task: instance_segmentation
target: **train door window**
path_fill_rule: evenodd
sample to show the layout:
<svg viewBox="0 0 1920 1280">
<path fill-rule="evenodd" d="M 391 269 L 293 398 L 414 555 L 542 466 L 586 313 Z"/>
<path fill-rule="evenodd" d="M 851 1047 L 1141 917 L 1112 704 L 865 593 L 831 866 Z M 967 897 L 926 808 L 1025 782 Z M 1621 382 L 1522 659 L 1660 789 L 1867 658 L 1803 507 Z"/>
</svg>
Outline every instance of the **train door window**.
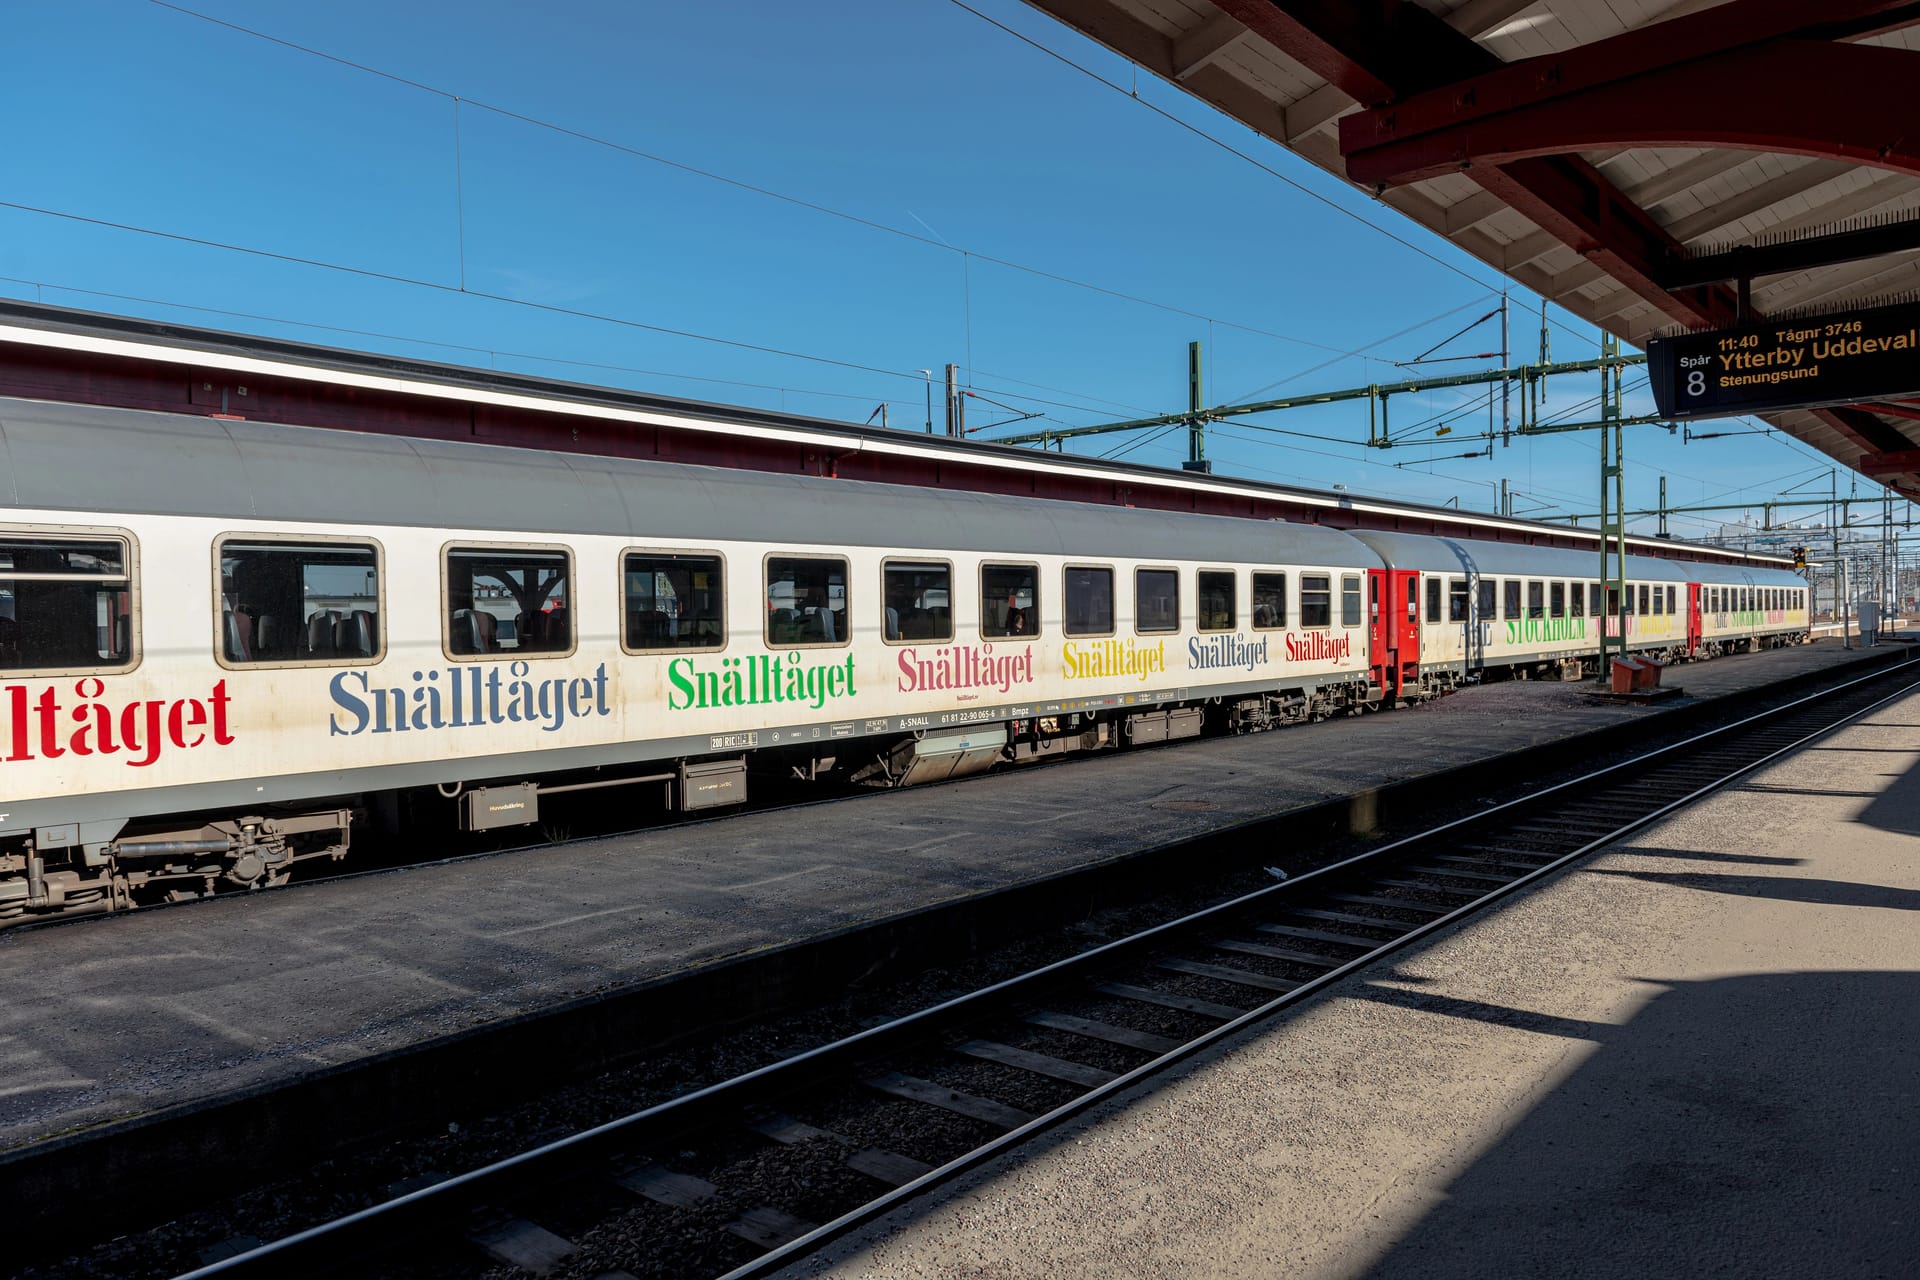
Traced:
<svg viewBox="0 0 1920 1280">
<path fill-rule="evenodd" d="M 1237 575 L 1231 570 L 1198 570 L 1196 576 L 1198 599 L 1198 629 L 1202 631 L 1231 631 L 1237 626 Z"/>
<path fill-rule="evenodd" d="M 444 552 L 446 652 L 457 659 L 492 655 L 563 656 L 573 651 L 571 553 L 559 548 L 494 546 L 449 546 Z"/>
<path fill-rule="evenodd" d="M 954 637 L 951 603 L 952 566 L 942 561 L 886 560 L 882 566 L 883 592 L 883 636 L 888 642 L 951 641 Z"/>
<path fill-rule="evenodd" d="M 1143 569 L 1136 569 L 1135 594 L 1135 630 L 1140 633 L 1164 633 L 1178 631 L 1179 625 L 1178 572 L 1171 569 Z"/>
<path fill-rule="evenodd" d="M 1528 581 L 1527 586 L 1527 617 L 1531 619 L 1542 619 L 1545 615 L 1545 607 L 1544 584 L 1539 581 Z"/>
<path fill-rule="evenodd" d="M 100 535 L 55 536 L 0 531 L 0 670 L 12 673 L 120 670 L 134 665 L 131 542 L 127 537 Z"/>
<path fill-rule="evenodd" d="M 848 562 L 843 558 L 768 555 L 765 562 L 765 596 L 767 611 L 767 642 L 770 647 L 843 645 L 849 642 L 849 587 Z"/>
<path fill-rule="evenodd" d="M 1585 616 L 1585 600 L 1587 592 L 1587 584 L 1575 582 L 1569 584 L 1568 605 L 1568 615 L 1576 618 Z"/>
<path fill-rule="evenodd" d="M 1426 622 L 1432 624 L 1441 622 L 1442 617 L 1442 598 L 1443 584 L 1440 578 L 1429 575 L 1426 580 Z"/>
<path fill-rule="evenodd" d="M 1521 600 L 1522 584 L 1519 580 L 1503 580 L 1503 607 L 1502 618 L 1506 620 L 1517 620 L 1523 617 Z"/>
<path fill-rule="evenodd" d="M 1330 575 L 1304 574 L 1301 578 L 1301 626 L 1309 628 L 1326 628 L 1332 625 L 1332 596 Z"/>
<path fill-rule="evenodd" d="M 1287 624 L 1286 574 L 1254 572 L 1252 576 L 1252 624 L 1255 629 L 1273 629 L 1283 627 Z"/>
<path fill-rule="evenodd" d="M 1554 582 L 1549 584 L 1549 617 L 1556 619 L 1566 617 L 1566 585 L 1561 582 Z"/>
<path fill-rule="evenodd" d="M 383 652 L 379 547 L 366 542 L 296 541 L 238 535 L 222 537 L 215 543 L 220 579 L 220 630 L 217 655 L 223 664 L 300 664 L 349 665 L 376 662 Z"/>
<path fill-rule="evenodd" d="M 1666 588 L 1666 597 L 1667 613 L 1671 616 L 1677 616 L 1678 612 L 1677 605 L 1677 589 L 1675 585 L 1669 583 Z"/>
<path fill-rule="evenodd" d="M 1483 621 L 1491 621 L 1495 619 L 1497 584 L 1495 580 L 1480 578 L 1478 582 L 1478 591 L 1477 610 L 1479 619 Z"/>
<path fill-rule="evenodd" d="M 1448 582 L 1448 621 L 1454 623 L 1463 623 L 1469 621 L 1469 596 L 1467 579 L 1462 578 L 1450 578 Z"/>
<path fill-rule="evenodd" d="M 723 563 L 718 555 L 628 551 L 622 559 L 623 633 L 625 648 L 631 652 L 721 648 L 725 645 Z"/>
<path fill-rule="evenodd" d="M 992 639 L 1034 636 L 1040 632 L 1039 591 L 1039 570 L 1035 565 L 990 563 L 981 565 L 981 628 L 983 636 Z"/>
<path fill-rule="evenodd" d="M 1070 636 L 1100 636 L 1112 634 L 1114 630 L 1113 585 L 1114 571 L 1109 567 L 1068 566 L 1064 572 L 1065 633 Z"/>
<path fill-rule="evenodd" d="M 1641 616 L 1649 616 L 1650 592 L 1649 584 L 1642 583 L 1638 585 L 1638 599 L 1639 603 L 1638 612 Z"/>
<path fill-rule="evenodd" d="M 1362 625 L 1362 612 L 1360 579 L 1359 575 L 1345 575 L 1342 579 L 1342 627 L 1356 627 Z"/>
</svg>

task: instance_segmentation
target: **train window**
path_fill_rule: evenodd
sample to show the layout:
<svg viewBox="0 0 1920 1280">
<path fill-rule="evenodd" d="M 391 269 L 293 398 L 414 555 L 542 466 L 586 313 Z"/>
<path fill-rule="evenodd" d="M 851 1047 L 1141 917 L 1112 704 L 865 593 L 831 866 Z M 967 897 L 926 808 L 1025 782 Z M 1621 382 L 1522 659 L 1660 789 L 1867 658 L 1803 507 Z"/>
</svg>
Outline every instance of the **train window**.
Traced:
<svg viewBox="0 0 1920 1280">
<path fill-rule="evenodd" d="M 1442 582 L 1438 577 L 1430 576 L 1426 580 L 1426 622 L 1431 623 L 1440 623 L 1442 615 Z"/>
<path fill-rule="evenodd" d="M 1605 612 L 1603 606 L 1604 593 L 1601 583 L 1594 582 L 1589 584 L 1589 612 L 1591 616 L 1598 617 L 1604 616 Z"/>
<path fill-rule="evenodd" d="M 1586 584 L 1576 582 L 1569 584 L 1568 607 L 1568 615 L 1572 617 L 1583 617 L 1585 613 L 1585 601 L 1587 590 Z"/>
<path fill-rule="evenodd" d="M 1566 584 L 1559 582 L 1549 583 L 1549 617 L 1556 619 L 1566 617 Z"/>
<path fill-rule="evenodd" d="M 1331 577 L 1327 575 L 1301 575 L 1301 626 L 1310 628 L 1331 626 L 1332 612 Z"/>
<path fill-rule="evenodd" d="M 1104 567 L 1068 566 L 1064 572 L 1065 634 L 1072 636 L 1092 636 L 1111 635 L 1114 629 L 1113 610 L 1113 569 Z"/>
<path fill-rule="evenodd" d="M 1463 578 L 1453 578 L 1448 580 L 1448 622 L 1463 623 L 1469 620 L 1469 597 L 1467 580 Z"/>
<path fill-rule="evenodd" d="M 1531 619 L 1540 619 L 1545 617 L 1545 608 L 1544 585 L 1539 581 L 1528 581 L 1527 586 L 1527 617 Z"/>
<path fill-rule="evenodd" d="M 954 636 L 951 605 L 952 569 L 950 563 L 887 560 L 883 565 L 883 636 L 888 642 L 951 641 Z"/>
<path fill-rule="evenodd" d="M 1626 584 L 1621 594 L 1620 609 L 1621 614 L 1630 615 L 1635 613 L 1634 603 L 1635 593 L 1632 584 Z"/>
<path fill-rule="evenodd" d="M 1666 598 L 1667 614 L 1672 615 L 1677 615 L 1677 588 L 1670 583 L 1666 588 Z"/>
<path fill-rule="evenodd" d="M 127 538 L 100 536 L 57 537 L 0 532 L 0 672 L 122 669 L 133 665 L 130 542 Z"/>
<path fill-rule="evenodd" d="M 1284 627 L 1287 621 L 1286 574 L 1254 572 L 1252 576 L 1252 624 L 1255 629 L 1272 629 Z"/>
<path fill-rule="evenodd" d="M 1171 569 L 1137 569 L 1135 586 L 1136 630 L 1141 633 L 1161 633 L 1178 631 L 1179 625 L 1178 572 Z"/>
<path fill-rule="evenodd" d="M 1237 626 L 1236 574 L 1229 570 L 1215 571 L 1199 570 L 1196 576 L 1198 599 L 1198 629 L 1202 631 L 1231 631 Z"/>
<path fill-rule="evenodd" d="M 1502 618 L 1506 620 L 1517 620 L 1523 617 L 1521 599 L 1522 583 L 1518 580 L 1503 580 L 1503 607 Z"/>
<path fill-rule="evenodd" d="M 1342 627 L 1356 627 L 1362 625 L 1362 613 L 1360 579 L 1358 575 L 1345 575 L 1342 579 Z"/>
<path fill-rule="evenodd" d="M 1649 584 L 1642 583 L 1638 585 L 1638 599 L 1639 603 L 1638 612 L 1641 616 L 1650 616 L 1650 591 Z"/>
<path fill-rule="evenodd" d="M 719 556 L 652 552 L 626 552 L 622 562 L 624 637 L 626 649 L 637 652 L 683 649 L 717 649 L 725 646 L 723 564 Z"/>
<path fill-rule="evenodd" d="M 238 536 L 221 538 L 215 546 L 219 564 L 221 621 L 217 655 L 224 664 L 316 664 L 347 665 L 376 661 L 382 652 L 379 548 L 360 542 L 294 541 Z"/>
<path fill-rule="evenodd" d="M 770 647 L 794 647 L 814 645 L 842 645 L 849 641 L 848 561 L 837 557 L 769 556 L 765 560 L 765 595 L 767 610 L 767 642 Z"/>
<path fill-rule="evenodd" d="M 1033 636 L 1040 631 L 1038 568 L 1032 565 L 983 564 L 981 568 L 981 627 L 983 635 L 990 638 Z"/>
<path fill-rule="evenodd" d="M 446 652 L 452 657 L 482 657 L 498 654 L 560 656 L 573 652 L 571 556 L 565 549 L 474 546 L 449 546 L 445 553 Z"/>
<path fill-rule="evenodd" d="M 1654 585 L 1652 589 L 1652 613 L 1657 616 L 1663 616 L 1668 612 L 1667 607 L 1666 593 L 1664 587 L 1660 585 Z"/>
<path fill-rule="evenodd" d="M 1480 577 L 1478 581 L 1478 618 L 1483 621 L 1491 621 L 1495 619 L 1497 585 L 1496 581 Z"/>
</svg>

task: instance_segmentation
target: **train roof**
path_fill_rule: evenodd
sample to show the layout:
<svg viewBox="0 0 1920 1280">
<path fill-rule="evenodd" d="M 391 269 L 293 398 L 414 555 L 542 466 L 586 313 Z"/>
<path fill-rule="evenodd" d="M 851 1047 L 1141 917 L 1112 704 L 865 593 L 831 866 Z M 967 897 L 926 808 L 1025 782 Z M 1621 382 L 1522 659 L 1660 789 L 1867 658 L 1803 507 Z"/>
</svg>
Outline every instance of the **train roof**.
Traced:
<svg viewBox="0 0 1920 1280">
<path fill-rule="evenodd" d="M 1168 512 L 710 467 L 387 436 L 151 411 L 0 398 L 0 501 L 16 507 L 339 524 L 607 535 L 686 544 L 718 539 L 1122 558 L 1243 561 L 1365 567 L 1378 560 L 1347 533 L 1311 525 Z"/>
<path fill-rule="evenodd" d="M 1481 575 L 1548 576 L 1599 580 L 1599 563 L 1595 552 L 1356 529 L 1352 534 L 1395 567 L 1437 573 L 1467 573 Z M 1805 585 L 1805 580 L 1790 570 L 1688 561 L 1670 561 L 1638 554 L 1627 556 L 1626 575 L 1634 580 L 1688 582 L 1722 585 Z"/>
<path fill-rule="evenodd" d="M 873 481 L 992 493 L 1018 491 L 1045 499 L 1230 515 L 1599 549 L 1598 530 L 1419 503 L 965 439 L 955 439 L 517 373 L 0 299 L 0 395 L 222 416 L 236 410 L 255 420 L 417 439 L 473 437 L 489 447 L 517 446 L 599 456 L 674 456 L 784 474 L 820 458 L 841 459 L 842 469 Z M 1644 552 L 1729 563 L 1786 563 L 1761 553 L 1628 534 L 1628 547 Z"/>
</svg>

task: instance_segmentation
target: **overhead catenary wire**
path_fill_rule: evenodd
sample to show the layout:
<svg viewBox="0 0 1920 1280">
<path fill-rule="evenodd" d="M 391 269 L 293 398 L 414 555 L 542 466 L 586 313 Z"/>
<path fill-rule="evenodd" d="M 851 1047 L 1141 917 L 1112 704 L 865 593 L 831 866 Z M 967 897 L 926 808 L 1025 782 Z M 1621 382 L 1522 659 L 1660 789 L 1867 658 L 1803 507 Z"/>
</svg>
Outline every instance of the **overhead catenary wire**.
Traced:
<svg viewBox="0 0 1920 1280">
<path fill-rule="evenodd" d="M 970 290 L 970 261 L 977 261 L 1188 318 L 1207 321 L 1273 340 L 1332 352 L 1339 348 L 1305 338 L 1213 316 L 953 244 L 938 236 L 929 236 L 682 161 L 505 106 L 458 93 L 167 0 L 147 0 L 155 7 L 448 100 L 461 106 L 482 111 L 592 145 L 919 244 L 961 255 L 969 273 L 966 287 Z"/>
</svg>

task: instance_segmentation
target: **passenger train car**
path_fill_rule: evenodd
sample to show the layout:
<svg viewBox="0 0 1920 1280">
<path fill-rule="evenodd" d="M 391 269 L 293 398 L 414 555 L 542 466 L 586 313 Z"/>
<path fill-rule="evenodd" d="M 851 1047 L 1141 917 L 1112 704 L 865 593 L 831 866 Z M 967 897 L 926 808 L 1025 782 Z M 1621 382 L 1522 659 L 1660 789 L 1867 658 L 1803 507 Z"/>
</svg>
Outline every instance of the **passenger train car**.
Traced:
<svg viewBox="0 0 1920 1280">
<path fill-rule="evenodd" d="M 750 766 L 896 786 L 1059 753 L 1274 726 L 1435 696 L 1483 675 L 1590 664 L 1605 613 L 1591 553 L 1107 507 L 16 400 L 0 403 L 0 923 L 280 881 L 300 859 L 343 857 L 354 829 L 411 814 L 474 830 L 537 822 L 542 795 L 631 785 L 636 803 L 702 809 L 744 800 Z M 1806 584 L 1787 571 L 1632 558 L 1624 612 L 1629 648 L 1675 658 L 1800 640 L 1808 627 Z"/>
</svg>

